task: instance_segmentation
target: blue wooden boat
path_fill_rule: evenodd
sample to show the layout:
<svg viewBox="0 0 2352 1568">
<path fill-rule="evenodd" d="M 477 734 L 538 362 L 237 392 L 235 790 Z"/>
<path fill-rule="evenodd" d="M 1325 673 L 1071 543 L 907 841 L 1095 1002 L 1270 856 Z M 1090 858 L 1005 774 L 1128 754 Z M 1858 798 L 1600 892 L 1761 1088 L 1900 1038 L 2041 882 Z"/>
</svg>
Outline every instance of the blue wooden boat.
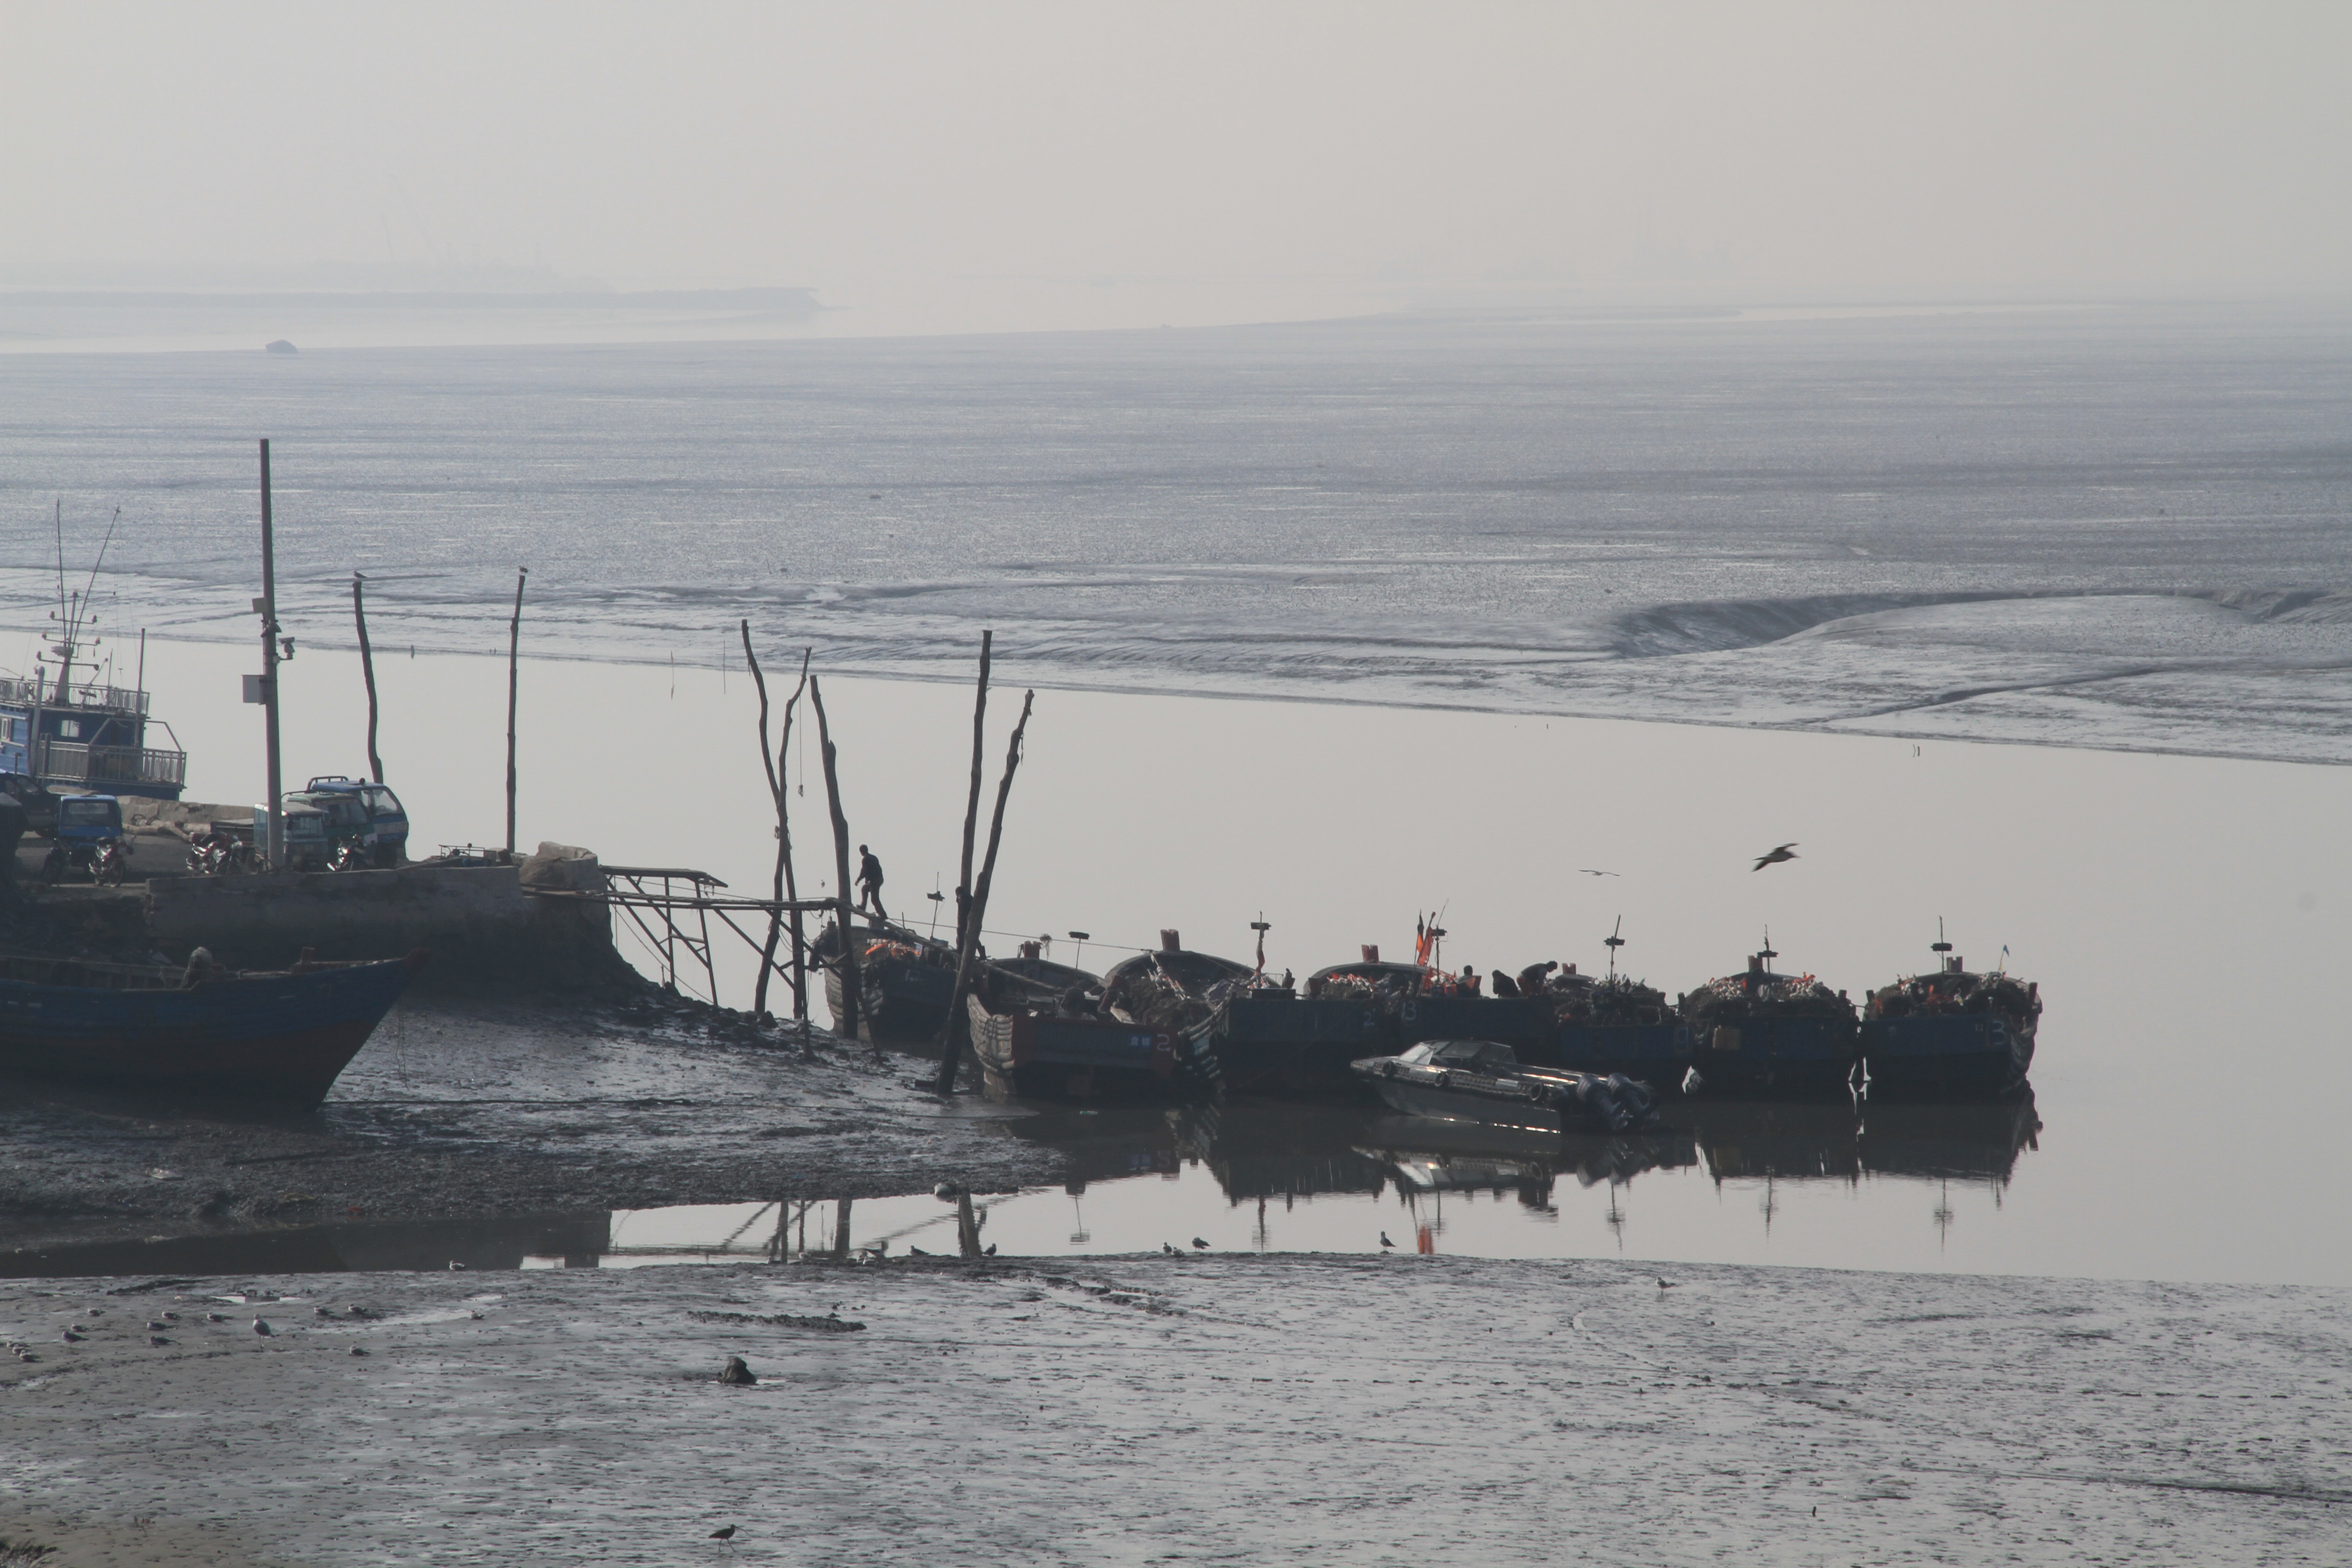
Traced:
<svg viewBox="0 0 2352 1568">
<path fill-rule="evenodd" d="M 937 1041 L 954 995 L 957 955 L 953 946 L 897 925 L 877 922 L 850 930 L 856 944 L 861 1002 L 857 1021 L 857 1037 L 875 1044 L 928 1045 Z M 838 1033 L 845 1018 L 845 993 L 838 959 L 842 942 L 836 926 L 829 922 L 810 944 L 813 960 L 824 970 L 826 998 Z"/>
<path fill-rule="evenodd" d="M 1746 972 L 1716 980 L 1679 998 L 1678 1012 L 1689 1029 L 1694 1092 L 1718 1097 L 1798 1097 L 1849 1093 L 1859 1057 L 1857 1016 L 1851 1001 L 1808 974 L 1790 976 L 1771 972 L 1768 961 L 1776 955 L 1769 948 L 1750 957 Z"/>
<path fill-rule="evenodd" d="M 2024 1085 L 2032 1063 L 2042 1005 L 2036 983 L 2020 983 L 2004 973 L 1971 973 L 1941 939 L 1934 945 L 1941 966 L 1936 971 L 1908 977 L 1880 989 L 1868 997 L 1860 1035 L 1872 1098 L 1934 1100 L 1992 1099 L 2016 1092 Z"/>
<path fill-rule="evenodd" d="M 1428 964 L 1382 961 L 1370 948 L 1362 960 L 1318 970 L 1302 989 L 1261 985 L 1234 991 L 1193 1032 L 1214 1050 L 1226 1088 L 1234 1091 L 1291 1094 L 1369 1101 L 1377 1098 L 1350 1065 L 1357 1060 L 1390 1055 L 1426 1040 L 1473 1038 L 1508 1044 L 1525 1061 L 1548 1062 L 1553 1047 L 1554 1022 L 1550 1004 L 1540 998 L 1495 997 L 1457 993 L 1455 978 Z"/>
<path fill-rule="evenodd" d="M 218 1094 L 311 1107 L 320 1103 L 425 960 L 421 950 L 403 960 L 357 963 L 304 963 L 285 973 L 233 973 L 193 963 L 187 968 L 136 966 L 35 957 L 0 957 L 0 1070 L 129 1091 Z"/>
<path fill-rule="evenodd" d="M 1185 1100 L 1213 1097 L 1218 1088 L 1215 1059 L 1205 1047 L 1174 1029 L 1126 1023 L 1096 1016 L 1062 1016 L 1050 1009 L 1017 1006 L 1006 1011 L 993 1010 L 978 995 L 968 998 L 971 1045 L 992 1097 L 1064 1101 Z"/>
</svg>

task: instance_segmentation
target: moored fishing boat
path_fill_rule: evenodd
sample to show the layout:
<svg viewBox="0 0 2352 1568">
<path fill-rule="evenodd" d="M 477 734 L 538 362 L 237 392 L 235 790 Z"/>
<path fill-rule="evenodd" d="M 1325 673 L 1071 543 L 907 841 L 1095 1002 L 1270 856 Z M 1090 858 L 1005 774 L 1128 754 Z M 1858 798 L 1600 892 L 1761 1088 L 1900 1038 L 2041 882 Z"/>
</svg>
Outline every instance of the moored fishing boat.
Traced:
<svg viewBox="0 0 2352 1568">
<path fill-rule="evenodd" d="M 1103 1009 L 1121 1022 L 1186 1032 L 1204 1023 L 1230 995 L 1255 984 L 1259 977 L 1250 965 L 1206 953 L 1182 949 L 1177 931 L 1162 930 L 1160 949 L 1144 952 L 1111 966 L 1103 976 Z"/>
<path fill-rule="evenodd" d="M 971 1047 L 992 1096 L 1051 1100 L 1185 1100 L 1213 1097 L 1218 1088 L 1215 1058 L 1206 1048 L 1171 1027 L 1129 1023 L 1046 1004 L 999 998 L 993 1005 L 978 994 L 969 997 Z"/>
<path fill-rule="evenodd" d="M 1620 1076 L 1609 1078 L 1520 1064 L 1509 1045 L 1490 1040 L 1423 1041 L 1395 1056 L 1365 1059 L 1353 1064 L 1353 1071 L 1391 1108 L 1407 1114 L 1548 1131 L 1624 1132 L 1641 1130 L 1657 1120 L 1654 1095 L 1646 1085 Z"/>
<path fill-rule="evenodd" d="M 188 968 L 118 964 L 35 957 L 0 957 L 0 1070 L 130 1091 L 201 1092 L 309 1106 L 318 1105 L 425 961 L 421 950 L 403 960 L 353 963 L 299 963 L 289 973 L 229 973 L 194 960 Z"/>
<path fill-rule="evenodd" d="M 1900 979 L 1869 995 L 1859 1034 L 1873 1098 L 1912 1099 L 1986 1099 L 2016 1092 L 2024 1083 L 2032 1063 L 2042 1005 L 2037 983 L 2021 983 L 2001 970 L 1973 974 L 1940 937 L 1933 946 L 1940 965 L 1937 970 Z"/>
<path fill-rule="evenodd" d="M 954 947 L 893 923 L 878 922 L 849 928 L 856 947 L 861 997 L 856 1030 L 858 1037 L 877 1044 L 924 1044 L 936 1041 L 954 995 L 957 956 Z M 845 994 L 839 958 L 843 947 L 838 925 L 829 921 L 810 943 L 811 956 L 824 969 L 826 998 L 838 1032 L 846 1022 Z"/>
<path fill-rule="evenodd" d="M 1847 1092 L 1858 1060 L 1857 1021 L 1853 1003 L 1810 974 L 1788 975 L 1772 973 L 1768 964 L 1776 954 L 1769 946 L 1750 957 L 1746 972 L 1710 982 L 1679 999 L 1677 1011 L 1691 1031 L 1690 1049 L 1696 1083 L 1686 1079 L 1690 1091 L 1714 1096 L 1798 1096 Z"/>
<path fill-rule="evenodd" d="M 1564 1068 L 1605 1076 L 1618 1074 L 1641 1079 L 1669 1091 L 1679 1087 L 1692 1061 L 1692 1033 L 1661 991 L 1615 972 L 1603 976 L 1583 975 L 1571 964 L 1548 980 L 1537 994 L 1549 1003 L 1556 1024 L 1554 1052 L 1548 1059 Z"/>
</svg>

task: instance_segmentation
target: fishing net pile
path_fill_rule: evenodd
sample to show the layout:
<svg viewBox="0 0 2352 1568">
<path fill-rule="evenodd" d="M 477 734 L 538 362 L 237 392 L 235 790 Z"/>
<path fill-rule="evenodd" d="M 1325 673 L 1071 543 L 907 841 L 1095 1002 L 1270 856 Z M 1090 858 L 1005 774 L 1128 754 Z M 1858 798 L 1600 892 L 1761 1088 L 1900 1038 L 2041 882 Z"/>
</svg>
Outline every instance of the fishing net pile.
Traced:
<svg viewBox="0 0 2352 1568">
<path fill-rule="evenodd" d="M 1736 1024 L 1744 1018 L 1771 1016 L 1854 1017 L 1853 1004 L 1812 975 L 1759 974 L 1750 973 L 1715 979 L 1685 995 L 1682 1015 L 1694 1025 Z"/>
<path fill-rule="evenodd" d="M 1883 1018 L 1990 1013 L 2019 1019 L 2037 1017 L 2042 1006 L 2037 990 L 2002 973 L 1981 974 L 1946 973 L 1910 976 L 1874 992 L 1867 1001 L 1871 1016 Z"/>
<path fill-rule="evenodd" d="M 1114 1016 L 1125 1022 L 1156 1029 L 1182 1029 L 1208 1018 L 1227 997 L 1254 984 L 1257 978 L 1246 966 L 1197 953 L 1150 952 L 1113 966 L 1103 977 L 1103 1002 Z"/>
<path fill-rule="evenodd" d="M 1664 993 L 1629 976 L 1591 976 L 1570 972 L 1552 976 L 1541 994 L 1551 1000 L 1559 1022 L 1569 1026 L 1601 1026 L 1658 1025 L 1668 1021 L 1672 1010 Z"/>
</svg>

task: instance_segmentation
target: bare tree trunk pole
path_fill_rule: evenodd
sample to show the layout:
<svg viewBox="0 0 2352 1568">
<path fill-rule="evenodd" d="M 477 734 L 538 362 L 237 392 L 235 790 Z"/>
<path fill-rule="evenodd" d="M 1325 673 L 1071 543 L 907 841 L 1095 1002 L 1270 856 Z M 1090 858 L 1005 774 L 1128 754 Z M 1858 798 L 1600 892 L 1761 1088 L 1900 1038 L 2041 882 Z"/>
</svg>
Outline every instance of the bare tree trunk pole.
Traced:
<svg viewBox="0 0 2352 1568">
<path fill-rule="evenodd" d="M 516 800 L 517 796 L 516 728 L 519 686 L 519 629 L 527 568 L 519 570 L 513 613 L 510 623 L 509 673 L 509 706 L 507 733 L 506 815 L 506 852 L 510 860 L 516 849 Z"/>
<path fill-rule="evenodd" d="M 800 681 L 785 707 L 776 753 L 779 805 L 780 853 L 786 898 L 794 907 L 790 911 L 789 927 L 793 946 L 793 979 L 795 1018 L 803 1021 L 809 1018 L 805 959 L 806 952 L 797 891 L 796 872 L 792 854 L 788 813 L 790 793 L 787 760 L 795 706 L 810 680 L 809 667 L 812 649 L 804 648 Z"/>
<path fill-rule="evenodd" d="M 770 751 L 770 703 L 763 676 L 749 635 L 748 618 L 742 618 L 740 627 L 749 671 L 755 684 L 759 703 L 758 731 L 761 759 L 778 822 L 775 831 L 778 845 L 772 898 L 780 903 L 782 896 L 783 863 L 785 854 L 783 820 L 784 805 L 773 757 Z M 766 997 L 774 952 L 781 936 L 782 910 L 772 910 L 760 970 L 755 984 L 753 1013 L 755 1020 L 766 1016 Z"/>
<path fill-rule="evenodd" d="M 966 1002 L 969 995 L 975 957 L 1001 840 L 1002 828 L 1012 784 L 1021 758 L 1026 726 L 1034 703 L 1034 689 L 1024 693 L 1024 707 L 1011 738 L 993 815 L 987 849 L 971 904 L 970 919 L 960 949 L 956 982 L 943 1031 L 940 1066 L 933 1087 L 940 1094 L 952 1094 L 970 1024 Z"/>
<path fill-rule="evenodd" d="M 837 1201 L 837 1209 L 832 1255 L 836 1259 L 846 1259 L 849 1253 L 851 1209 L 851 1199 L 844 1198 Z"/>
<path fill-rule="evenodd" d="M 963 831 L 961 862 L 958 889 L 957 943 L 960 953 L 962 949 L 971 895 L 977 815 L 982 786 L 984 754 L 984 719 L 990 676 L 992 630 L 983 629 L 980 658 L 975 708 L 972 752 L 967 816 Z"/>
<path fill-rule="evenodd" d="M 836 923 L 842 947 L 836 963 L 843 985 L 844 1009 L 840 1026 L 845 1037 L 856 1038 L 863 997 L 859 967 L 851 931 L 852 908 L 848 866 L 849 837 L 839 793 L 836 750 L 829 736 L 829 726 L 817 679 L 811 678 L 808 689 L 819 725 L 821 755 L 836 849 Z"/>
<path fill-rule="evenodd" d="M 364 684 L 368 700 L 367 754 L 373 783 L 383 784 L 383 770 L 377 749 L 379 709 L 377 692 L 373 671 L 372 651 L 364 616 L 363 597 L 363 574 L 354 572 L 352 581 L 352 599 Z"/>
<path fill-rule="evenodd" d="M 983 1256 L 979 1240 L 979 1228 L 969 1190 L 958 1192 L 958 1230 L 961 1256 L 965 1258 L 977 1258 Z"/>
</svg>

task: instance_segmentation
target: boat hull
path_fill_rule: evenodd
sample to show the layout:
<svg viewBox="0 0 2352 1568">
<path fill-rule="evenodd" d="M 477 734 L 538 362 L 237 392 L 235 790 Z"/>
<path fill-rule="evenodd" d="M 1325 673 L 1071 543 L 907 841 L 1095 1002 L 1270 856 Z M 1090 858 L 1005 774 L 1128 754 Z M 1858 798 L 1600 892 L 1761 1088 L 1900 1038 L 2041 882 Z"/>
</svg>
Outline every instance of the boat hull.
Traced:
<svg viewBox="0 0 2352 1568">
<path fill-rule="evenodd" d="M 1193 1033 L 1213 1053 L 1224 1085 L 1234 1092 L 1309 1096 L 1370 1103 L 1374 1098 L 1349 1068 L 1353 1060 L 1391 1054 L 1398 1047 L 1397 1019 L 1371 999 L 1297 997 L 1288 993 L 1233 997 Z"/>
<path fill-rule="evenodd" d="M 1864 1022 L 1860 1038 L 1873 1099 L 1995 1099 L 2016 1092 L 2024 1083 L 2032 1059 L 2033 1034 L 1992 1013 L 1966 1013 L 1952 1015 L 1917 1015 Z"/>
<path fill-rule="evenodd" d="M 1563 1026 L 1559 1030 L 1553 1054 L 1544 1059 L 1549 1065 L 1605 1077 L 1619 1074 L 1646 1081 L 1664 1092 L 1675 1093 L 1692 1060 L 1692 1032 L 1687 1026 L 1667 1023 L 1654 1025 L 1605 1025 Z"/>
<path fill-rule="evenodd" d="M 919 1044 L 937 1041 L 954 994 L 954 972 L 950 968 L 898 958 L 867 956 L 859 965 L 862 1005 L 857 1027 L 857 1037 L 877 1044 Z M 837 1034 L 845 1022 L 845 990 L 838 967 L 828 965 L 825 971 L 825 993 Z"/>
<path fill-rule="evenodd" d="M 1701 1078 L 1701 1094 L 1717 1097 L 1802 1097 L 1847 1093 L 1858 1056 L 1856 1026 L 1852 1018 L 1797 1015 L 1750 1016 L 1738 1021 L 1693 1026 L 1690 1060 Z"/>
<path fill-rule="evenodd" d="M 405 960 L 212 981 L 184 989 L 121 989 L 47 984 L 0 978 L 0 1069 L 37 1078 L 133 1091 L 199 1092 L 308 1107 L 319 1105 L 424 962 L 418 952 Z"/>
<path fill-rule="evenodd" d="M 1058 1100 L 1182 1100 L 1207 1093 L 1212 1086 L 1186 1066 L 1181 1055 L 1197 1047 L 1174 1031 L 1108 1021 L 1018 1015 L 977 1016 L 976 1004 L 971 1043 L 990 1091 L 1021 1098 Z"/>
</svg>

